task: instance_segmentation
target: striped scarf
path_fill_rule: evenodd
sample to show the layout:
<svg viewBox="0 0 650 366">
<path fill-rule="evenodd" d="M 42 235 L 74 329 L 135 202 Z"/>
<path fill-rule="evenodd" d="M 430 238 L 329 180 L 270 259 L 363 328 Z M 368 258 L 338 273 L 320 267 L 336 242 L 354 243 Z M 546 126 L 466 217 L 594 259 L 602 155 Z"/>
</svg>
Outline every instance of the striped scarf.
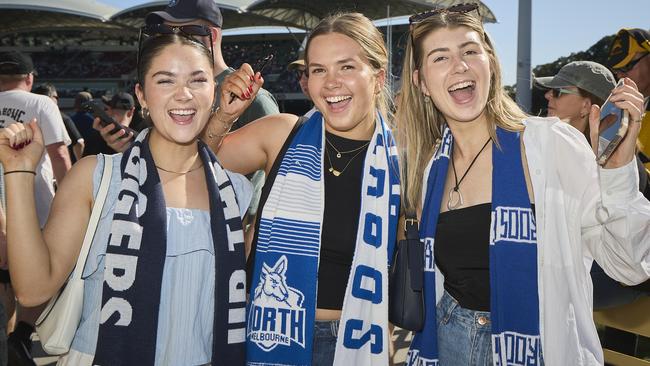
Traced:
<svg viewBox="0 0 650 366">
<path fill-rule="evenodd" d="M 166 207 L 162 187 L 148 143 L 148 129 L 139 134 L 133 146 L 122 155 L 121 166 L 122 181 L 113 217 L 105 259 L 105 270 L 98 341 L 93 365 L 151 365 L 155 364 L 156 338 L 161 286 L 166 253 Z M 204 166 L 210 202 L 210 218 L 215 257 L 215 287 L 212 365 L 243 365 L 245 353 L 245 306 L 246 297 L 244 264 L 245 260 L 242 224 L 234 190 L 226 173 L 217 161 L 215 156 L 203 142 L 199 141 L 199 154 Z"/>
<path fill-rule="evenodd" d="M 249 365 L 310 365 L 312 358 L 313 333 L 317 298 L 317 278 L 323 218 L 324 186 L 323 178 L 324 126 L 322 115 L 317 111 L 297 132 L 282 160 L 278 173 L 261 215 L 254 267 L 247 335 L 247 359 Z M 366 155 L 363 174 L 361 207 L 355 252 L 344 300 L 335 357 L 334 365 L 388 365 L 388 358 L 387 269 L 394 246 L 399 208 L 399 189 L 397 159 L 392 136 L 380 114 Z"/>
<path fill-rule="evenodd" d="M 492 157 L 492 205 L 489 253 L 493 364 L 501 366 L 510 365 L 540 365 L 542 357 L 540 331 L 537 267 L 537 249 L 535 219 L 529 199 L 521 160 L 520 134 L 496 128 L 500 149 L 493 142 Z M 438 365 L 437 327 L 436 318 L 436 289 L 435 284 L 436 268 L 433 256 L 436 229 L 453 141 L 451 131 L 446 126 L 440 145 L 430 163 L 430 169 L 427 177 L 420 232 L 420 236 L 425 248 L 425 328 L 420 332 L 416 333 L 407 357 L 407 366 Z"/>
</svg>

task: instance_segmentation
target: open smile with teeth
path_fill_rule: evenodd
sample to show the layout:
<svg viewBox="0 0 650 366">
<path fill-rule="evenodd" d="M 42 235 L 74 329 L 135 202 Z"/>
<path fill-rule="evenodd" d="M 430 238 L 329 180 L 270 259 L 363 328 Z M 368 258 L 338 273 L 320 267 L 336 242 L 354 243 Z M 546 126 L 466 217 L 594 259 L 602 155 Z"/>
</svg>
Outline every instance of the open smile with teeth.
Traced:
<svg viewBox="0 0 650 366">
<path fill-rule="evenodd" d="M 196 113 L 196 109 L 172 109 L 167 112 L 170 116 L 176 123 L 181 124 L 187 124 L 191 122 L 193 118 L 193 117 Z"/>
<path fill-rule="evenodd" d="M 184 116 L 192 115 L 196 113 L 196 110 L 192 109 L 173 109 L 168 112 L 173 115 Z"/>
<path fill-rule="evenodd" d="M 348 95 L 344 96 L 338 96 L 326 97 L 325 99 L 328 103 L 332 104 L 334 103 L 338 103 L 343 101 L 348 100 L 352 98 L 352 96 Z"/>
<path fill-rule="evenodd" d="M 474 89 L 476 84 L 474 81 L 464 81 L 459 83 L 458 83 L 451 86 L 448 90 L 449 93 L 454 92 L 462 89 L 469 88 Z"/>
</svg>

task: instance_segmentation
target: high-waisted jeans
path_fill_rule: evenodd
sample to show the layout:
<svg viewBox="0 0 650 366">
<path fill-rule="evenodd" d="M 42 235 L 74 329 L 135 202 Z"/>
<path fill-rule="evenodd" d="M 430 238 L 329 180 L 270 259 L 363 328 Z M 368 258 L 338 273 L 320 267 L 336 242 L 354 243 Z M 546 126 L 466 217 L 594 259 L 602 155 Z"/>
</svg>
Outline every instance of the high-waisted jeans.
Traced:
<svg viewBox="0 0 650 366">
<path fill-rule="evenodd" d="M 437 306 L 438 345 L 439 361 L 440 366 L 483 366 L 492 365 L 491 330 L 490 312 L 476 311 L 462 308 L 454 298 L 445 292 Z"/>
<path fill-rule="evenodd" d="M 312 366 L 330 366 L 333 364 L 339 326 L 339 320 L 335 320 L 333 321 L 315 321 L 312 357 Z"/>
</svg>

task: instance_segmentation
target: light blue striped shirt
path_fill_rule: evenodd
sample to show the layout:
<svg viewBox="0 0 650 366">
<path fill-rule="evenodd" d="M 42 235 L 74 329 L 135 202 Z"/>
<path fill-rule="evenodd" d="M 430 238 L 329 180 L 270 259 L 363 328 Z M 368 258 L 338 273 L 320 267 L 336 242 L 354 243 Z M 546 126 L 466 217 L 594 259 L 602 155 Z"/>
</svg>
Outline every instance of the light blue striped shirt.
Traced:
<svg viewBox="0 0 650 366">
<path fill-rule="evenodd" d="M 214 278 L 215 264 L 213 244 L 210 228 L 210 212 L 196 209 L 167 208 L 167 244 L 160 299 L 159 316 L 156 340 L 156 365 L 202 365 L 210 362 L 212 351 L 212 332 L 214 313 Z M 94 355 L 97 340 L 99 323 L 104 272 L 104 258 L 112 220 L 112 215 L 119 191 L 121 178 L 119 173 L 120 155 L 114 157 L 113 173 L 108 194 L 84 270 L 84 304 L 81 322 L 73 340 L 72 349 L 85 354 Z M 250 183 L 241 175 L 228 172 L 236 194 L 242 216 L 248 206 L 252 193 Z M 98 155 L 97 167 L 94 174 L 94 191 L 96 195 L 104 162 L 104 155 Z"/>
</svg>

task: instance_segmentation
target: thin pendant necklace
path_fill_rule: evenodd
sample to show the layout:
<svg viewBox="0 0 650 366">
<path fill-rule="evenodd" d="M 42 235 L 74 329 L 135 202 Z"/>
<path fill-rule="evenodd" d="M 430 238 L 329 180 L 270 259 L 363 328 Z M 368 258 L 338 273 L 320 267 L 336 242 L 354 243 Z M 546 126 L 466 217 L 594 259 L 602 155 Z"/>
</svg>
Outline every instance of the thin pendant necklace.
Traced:
<svg viewBox="0 0 650 366">
<path fill-rule="evenodd" d="M 327 143 L 336 152 L 336 156 L 339 160 L 342 156 L 342 154 L 346 154 L 356 152 L 364 148 L 369 145 L 370 141 L 367 142 L 361 146 L 357 148 L 351 150 L 345 151 L 340 151 L 328 140 L 326 135 L 325 139 Z"/>
<path fill-rule="evenodd" d="M 458 179 L 454 163 L 453 155 L 452 153 L 451 162 L 454 174 L 455 184 L 449 191 L 447 206 L 448 210 L 453 210 L 463 205 L 464 203 L 462 195 L 459 189 L 459 187 L 462 182 L 467 175 L 469 171 L 488 144 L 491 140 L 491 136 L 483 146 L 471 162 L 459 181 Z"/>
<path fill-rule="evenodd" d="M 367 147 L 370 141 L 369 141 L 360 148 L 356 149 L 357 150 L 358 150 L 356 154 L 352 156 L 345 166 L 340 171 L 334 168 L 331 160 L 329 152 L 327 148 L 325 150 L 326 154 L 330 167 L 328 170 L 330 173 L 336 177 L 340 176 L 348 167 L 355 158 L 363 151 L 361 148 Z"/>
<path fill-rule="evenodd" d="M 187 171 L 183 172 L 178 172 L 165 169 L 155 164 L 156 168 L 168 173 L 171 173 L 179 175 L 184 175 L 199 169 L 204 166 L 201 163 L 200 165 Z"/>
</svg>

